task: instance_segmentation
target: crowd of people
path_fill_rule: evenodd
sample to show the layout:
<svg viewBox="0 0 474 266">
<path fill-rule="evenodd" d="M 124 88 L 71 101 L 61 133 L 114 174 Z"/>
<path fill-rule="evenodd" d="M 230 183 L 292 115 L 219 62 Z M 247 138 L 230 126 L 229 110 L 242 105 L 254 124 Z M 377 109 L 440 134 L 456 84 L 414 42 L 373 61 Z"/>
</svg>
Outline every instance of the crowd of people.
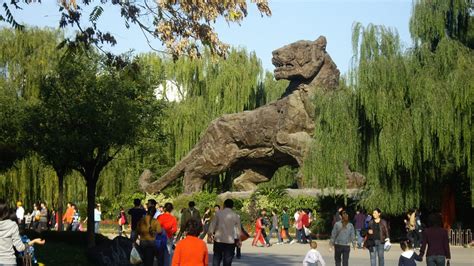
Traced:
<svg viewBox="0 0 474 266">
<path fill-rule="evenodd" d="M 15 213 L 18 225 L 22 229 L 34 230 L 40 232 L 47 230 L 58 230 L 58 213 L 54 208 L 48 209 L 46 202 L 34 203 L 31 212 L 26 212 L 21 201 L 18 201 Z M 84 230 L 82 225 L 87 221 L 87 218 L 81 222 L 81 217 L 77 205 L 68 201 L 65 213 L 62 215 L 63 229 L 67 231 L 82 231 Z M 99 226 L 101 218 L 100 204 L 97 204 L 94 211 L 95 225 L 95 232 L 99 233 Z"/>
<path fill-rule="evenodd" d="M 172 214 L 174 207 L 172 203 L 159 204 L 152 198 L 143 206 L 140 199 L 135 199 L 132 208 L 127 211 L 121 207 L 117 216 L 118 234 L 127 238 L 126 229 L 130 219 L 130 237 L 139 256 L 144 265 L 208 265 L 208 251 L 206 243 L 213 244 L 213 265 L 231 265 L 234 257 L 241 258 L 241 243 L 250 236 L 243 227 L 239 216 L 233 209 L 233 201 L 229 199 L 225 200 L 223 206 L 205 207 L 202 217 L 194 201 L 190 201 L 187 208 L 182 209 L 179 220 Z M 371 266 L 384 266 L 384 253 L 391 248 L 390 235 L 390 224 L 382 218 L 382 211 L 377 208 L 370 213 L 358 209 L 352 219 L 344 207 L 339 207 L 333 217 L 332 228 L 329 243 L 333 251 L 336 265 L 349 265 L 351 248 L 367 249 Z M 298 209 L 292 217 L 288 212 L 288 208 L 284 207 L 280 213 L 275 208 L 269 212 L 265 209 L 260 210 L 255 221 L 255 234 L 251 246 L 269 247 L 273 245 L 301 243 L 309 244 L 310 248 L 303 260 L 303 265 L 325 265 L 324 259 L 317 249 L 317 243 L 312 238 L 310 227 L 315 218 L 311 209 Z M 49 210 L 44 202 L 34 204 L 32 212 L 26 213 L 21 202 L 17 202 L 16 210 L 8 208 L 6 202 L 0 200 L 0 264 L 10 264 L 15 258 L 14 249 L 19 252 L 28 252 L 32 254 L 34 244 L 44 244 L 44 240 L 38 239 L 31 240 L 21 233 L 26 229 L 42 231 L 57 227 L 57 216 L 54 210 Z M 405 221 L 406 229 L 406 236 L 400 240 L 401 254 L 399 260 L 399 265 L 411 266 L 416 265 L 416 261 L 422 261 L 425 255 L 428 266 L 449 264 L 451 257 L 447 231 L 442 228 L 441 214 L 433 213 L 427 218 L 427 228 L 421 223 L 420 211 L 414 209 L 407 212 Z M 79 212 L 75 204 L 68 202 L 66 211 L 63 216 L 64 228 L 71 231 L 82 230 Z M 101 207 L 98 203 L 94 211 L 95 232 L 98 232 L 101 219 Z M 295 230 L 294 239 L 290 233 L 291 225 Z M 271 243 L 273 236 L 278 242 Z"/>
<path fill-rule="evenodd" d="M 156 200 L 150 199 L 143 207 L 140 199 L 135 199 L 133 208 L 128 210 L 131 220 L 131 230 L 130 237 L 142 261 L 145 266 L 152 265 L 208 265 L 208 250 L 204 239 L 207 235 L 207 243 L 213 243 L 213 265 L 231 265 L 236 248 L 238 255 L 241 244 L 240 236 L 244 233 L 239 217 L 233 210 L 233 201 L 229 199 L 224 201 L 223 209 L 218 205 L 214 206 L 213 214 L 210 208 L 206 208 L 202 218 L 200 213 L 195 207 L 195 201 L 190 201 L 187 208 L 181 210 L 180 224 L 178 232 L 178 219 L 171 214 L 174 208 L 172 203 L 166 203 L 162 206 L 157 204 Z M 119 217 L 119 233 L 123 234 L 122 224 L 126 223 L 123 217 L 124 210 L 121 209 Z"/>
<path fill-rule="evenodd" d="M 160 207 L 156 211 L 153 206 L 157 204 L 153 200 L 149 201 L 146 207 L 141 207 L 138 199 L 134 207 L 128 212 L 132 218 L 132 239 L 139 242 L 142 247 L 145 265 L 153 265 L 151 257 L 164 263 L 160 265 L 207 265 L 207 249 L 204 239 L 207 235 L 207 243 L 213 243 L 213 265 L 231 265 L 234 257 L 240 258 L 241 254 L 240 249 L 242 241 L 248 238 L 248 234 L 241 225 L 240 218 L 233 210 L 233 203 L 230 199 L 224 203 L 224 210 L 216 204 L 213 211 L 207 206 L 202 217 L 196 208 L 194 202 L 189 202 L 188 208 L 181 210 L 181 216 L 179 220 L 179 232 L 177 219 L 171 215 L 172 206 L 170 202 Z M 382 211 L 377 208 L 368 214 L 362 210 L 357 210 L 351 220 L 350 214 L 343 208 L 339 207 L 334 215 L 330 241 L 336 265 L 349 265 L 351 248 L 367 249 L 369 259 L 368 264 L 383 266 L 385 262 L 384 253 L 391 248 L 389 223 L 382 218 Z M 303 265 L 325 265 L 325 261 L 317 249 L 317 243 L 313 240 L 309 227 L 315 219 L 311 209 L 298 209 L 291 218 L 286 207 L 279 213 L 275 208 L 269 212 L 265 209 L 260 210 L 255 221 L 255 234 L 251 246 L 269 247 L 273 245 L 301 243 L 310 245 L 310 249 L 304 258 Z M 399 265 L 416 265 L 415 261 L 421 261 L 426 254 L 427 265 L 443 265 L 450 260 L 449 244 L 446 231 L 441 227 L 441 215 L 433 214 L 428 218 L 429 229 L 422 230 L 419 214 L 411 209 L 407 215 L 407 234 L 400 242 L 401 254 L 399 260 Z M 154 228 L 155 239 L 165 231 L 166 237 L 163 252 L 156 252 L 157 241 L 153 243 L 147 241 L 152 239 L 149 228 Z M 136 221 L 143 224 L 136 234 L 134 230 Z M 291 225 L 296 229 L 294 239 L 290 234 Z M 271 243 L 272 237 L 276 238 L 277 242 Z M 421 236 L 414 236 L 413 229 Z M 155 253 L 151 252 L 153 244 L 155 247 Z M 182 256 L 190 253 L 194 256 Z"/>
</svg>

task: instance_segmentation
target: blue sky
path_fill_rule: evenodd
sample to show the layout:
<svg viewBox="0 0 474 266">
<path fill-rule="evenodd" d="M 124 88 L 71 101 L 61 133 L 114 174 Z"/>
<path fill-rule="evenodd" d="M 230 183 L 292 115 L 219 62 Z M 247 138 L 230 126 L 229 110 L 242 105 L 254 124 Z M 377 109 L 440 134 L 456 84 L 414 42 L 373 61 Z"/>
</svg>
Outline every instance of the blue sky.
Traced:
<svg viewBox="0 0 474 266">
<path fill-rule="evenodd" d="M 272 51 L 286 44 L 299 40 L 314 40 L 321 35 L 326 36 L 328 41 L 327 50 L 343 74 L 349 69 L 352 52 L 351 34 L 353 22 L 361 22 L 364 26 L 370 23 L 395 28 L 398 32 L 405 46 L 411 46 L 411 41 L 408 26 L 412 5 L 412 0 L 273 0 L 269 0 L 273 15 L 269 17 L 261 17 L 255 6 L 250 4 L 249 13 L 246 19 L 240 25 L 234 24 L 229 25 L 221 20 L 215 26 L 220 38 L 224 41 L 234 46 L 244 47 L 249 51 L 254 51 L 261 60 L 265 69 L 272 71 L 271 56 Z M 125 28 L 117 7 L 109 7 L 99 21 L 99 26 L 115 35 L 118 43 L 115 47 L 109 48 L 114 52 L 119 53 L 128 51 L 132 49 L 137 52 L 145 52 L 151 50 L 142 34 L 137 27 Z M 47 0 L 40 4 L 32 4 L 19 11 L 14 12 L 17 21 L 31 25 L 57 27 L 60 16 L 57 5 L 55 0 Z M 161 48 L 160 42 L 155 40 L 151 45 L 156 48 Z"/>
</svg>

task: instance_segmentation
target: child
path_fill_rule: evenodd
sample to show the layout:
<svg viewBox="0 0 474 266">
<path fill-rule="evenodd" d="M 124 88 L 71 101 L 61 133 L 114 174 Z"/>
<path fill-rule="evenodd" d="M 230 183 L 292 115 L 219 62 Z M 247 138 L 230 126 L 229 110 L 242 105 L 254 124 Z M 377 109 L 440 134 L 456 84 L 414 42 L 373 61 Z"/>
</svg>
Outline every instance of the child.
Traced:
<svg viewBox="0 0 474 266">
<path fill-rule="evenodd" d="M 303 266 L 317 266 L 318 264 L 319 261 L 321 265 L 321 266 L 325 266 L 326 265 L 324 260 L 320 253 L 316 250 L 317 246 L 317 242 L 315 241 L 311 241 L 310 244 L 311 248 L 307 253 L 303 261 Z"/>
<path fill-rule="evenodd" d="M 415 260 L 418 261 L 422 261 L 422 257 L 415 253 L 413 247 L 412 243 L 407 240 L 403 240 L 400 242 L 400 246 L 403 251 L 399 259 L 399 261 L 398 265 L 401 266 L 416 266 L 416 264 Z"/>
<path fill-rule="evenodd" d="M 27 261 L 28 262 L 31 258 L 31 261 L 32 265 L 37 265 L 38 263 L 34 253 L 35 249 L 34 248 L 34 244 L 40 245 L 44 245 L 46 241 L 38 238 L 31 240 L 25 235 L 21 235 L 21 240 L 26 246 L 25 250 L 21 252 L 18 252 L 19 258 L 18 256 L 17 263 L 19 265 L 28 265 Z"/>
</svg>

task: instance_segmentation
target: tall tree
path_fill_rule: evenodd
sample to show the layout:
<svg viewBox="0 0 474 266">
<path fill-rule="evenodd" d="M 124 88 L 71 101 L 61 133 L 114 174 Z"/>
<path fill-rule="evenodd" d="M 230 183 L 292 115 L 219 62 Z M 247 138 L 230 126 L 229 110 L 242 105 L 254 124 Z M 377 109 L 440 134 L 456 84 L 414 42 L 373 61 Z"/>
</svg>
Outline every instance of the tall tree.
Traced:
<svg viewBox="0 0 474 266">
<path fill-rule="evenodd" d="M 38 152 L 48 160 L 56 170 L 74 169 L 80 173 L 86 181 L 87 193 L 88 243 L 90 247 L 95 245 L 94 220 L 95 197 L 97 182 L 104 167 L 125 147 L 136 143 L 142 135 L 145 129 L 152 126 L 158 107 L 155 103 L 152 87 L 147 81 L 147 73 L 142 72 L 139 66 L 132 62 L 110 60 L 88 49 L 78 49 L 65 55 L 56 69 L 56 73 L 45 78 L 41 84 L 40 97 L 41 101 L 30 109 L 31 119 L 27 129 L 31 134 Z"/>
<path fill-rule="evenodd" d="M 465 198 L 459 202 L 472 200 L 472 182 L 474 175 L 472 160 L 472 109 L 474 101 L 474 55 L 465 35 L 473 30 L 465 16 L 472 13 L 472 2 L 465 0 L 447 1 L 415 1 L 411 23 L 412 36 L 415 40 L 415 47 L 403 51 L 397 32 L 382 26 L 370 25 L 364 28 L 359 24 L 355 24 L 353 36 L 355 58 L 347 87 L 329 96 L 317 98 L 321 113 L 317 119 L 316 145 L 306 171 L 309 177 L 315 177 L 315 181 L 327 186 L 344 186 L 344 177 L 338 169 L 345 162 L 366 175 L 367 183 L 361 204 L 369 208 L 380 207 L 391 213 L 401 213 L 414 206 L 422 205 L 439 209 L 441 205 L 442 188 L 462 183 L 471 183 L 471 190 L 459 188 L 458 194 Z M 433 198 L 434 193 L 440 196 Z"/>
</svg>

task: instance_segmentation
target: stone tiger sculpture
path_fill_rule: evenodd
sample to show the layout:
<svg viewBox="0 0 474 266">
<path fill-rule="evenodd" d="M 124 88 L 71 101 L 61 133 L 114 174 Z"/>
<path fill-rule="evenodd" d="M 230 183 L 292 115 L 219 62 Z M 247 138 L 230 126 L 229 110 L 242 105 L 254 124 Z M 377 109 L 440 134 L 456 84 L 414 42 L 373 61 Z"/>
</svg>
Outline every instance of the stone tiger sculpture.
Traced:
<svg viewBox="0 0 474 266">
<path fill-rule="evenodd" d="M 140 188 L 147 192 L 159 192 L 171 182 L 184 175 L 184 193 L 190 193 L 200 191 L 206 181 L 230 169 L 239 170 L 243 173 L 233 181 L 234 188 L 243 191 L 254 190 L 258 183 L 269 181 L 279 167 L 286 165 L 301 166 L 307 153 L 315 127 L 314 120 L 314 107 L 312 103 L 312 97 L 315 91 L 322 89 L 328 90 L 335 89 L 338 85 L 340 72 L 326 50 L 326 38 L 322 36 L 314 41 L 298 41 L 273 51 L 272 63 L 276 67 L 273 74 L 277 80 L 284 79 L 290 80 L 290 84 L 281 98 L 275 101 L 251 111 L 224 115 L 212 121 L 209 126 L 193 149 L 178 163 L 160 178 L 150 184 L 152 173 L 148 170 L 144 171 L 139 180 Z"/>
</svg>

